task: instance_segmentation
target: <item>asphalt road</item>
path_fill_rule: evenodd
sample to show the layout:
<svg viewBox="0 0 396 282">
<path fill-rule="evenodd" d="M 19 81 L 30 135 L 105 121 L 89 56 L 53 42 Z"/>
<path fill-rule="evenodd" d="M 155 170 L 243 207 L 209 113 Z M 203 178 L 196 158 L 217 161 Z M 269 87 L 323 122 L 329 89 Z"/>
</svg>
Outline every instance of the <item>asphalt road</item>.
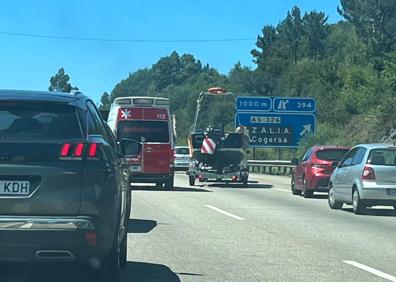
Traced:
<svg viewBox="0 0 396 282">
<path fill-rule="evenodd" d="M 312 199 L 305 199 L 299 196 L 293 196 L 289 191 L 289 177 L 251 175 L 252 182 L 247 189 L 238 184 L 211 184 L 189 187 L 186 175 L 178 174 L 175 183 L 177 188 L 173 191 L 161 191 L 152 186 L 136 186 L 133 192 L 133 209 L 129 227 L 128 266 L 122 273 L 122 281 L 286 281 L 396 281 L 396 211 L 388 208 L 378 208 L 370 210 L 367 215 L 355 216 L 348 205 L 343 210 L 335 211 L 328 208 L 326 195 L 319 195 Z M 2 274 L 3 281 L 87 281 L 87 271 L 78 267 L 59 265 L 13 265 Z"/>
</svg>

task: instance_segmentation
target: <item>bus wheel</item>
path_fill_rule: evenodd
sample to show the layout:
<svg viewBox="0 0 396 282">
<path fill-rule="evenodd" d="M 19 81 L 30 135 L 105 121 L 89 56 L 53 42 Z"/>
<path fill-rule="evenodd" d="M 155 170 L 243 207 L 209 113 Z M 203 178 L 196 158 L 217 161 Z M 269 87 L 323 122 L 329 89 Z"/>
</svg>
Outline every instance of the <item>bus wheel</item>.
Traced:
<svg viewBox="0 0 396 282">
<path fill-rule="evenodd" d="M 174 176 L 172 176 L 168 178 L 165 181 L 165 189 L 168 190 L 173 190 L 174 188 Z"/>
</svg>

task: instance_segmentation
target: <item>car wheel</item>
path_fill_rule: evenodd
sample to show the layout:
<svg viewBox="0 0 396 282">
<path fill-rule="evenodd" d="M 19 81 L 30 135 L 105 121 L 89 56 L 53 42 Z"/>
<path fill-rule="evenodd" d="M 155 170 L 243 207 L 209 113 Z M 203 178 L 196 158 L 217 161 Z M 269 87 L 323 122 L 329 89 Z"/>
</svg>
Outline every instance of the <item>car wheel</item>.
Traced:
<svg viewBox="0 0 396 282">
<path fill-rule="evenodd" d="M 335 194 L 334 189 L 331 185 L 329 190 L 328 197 L 328 203 L 330 208 L 333 209 L 341 209 L 343 205 L 343 202 L 337 201 L 335 198 Z"/>
<path fill-rule="evenodd" d="M 241 176 L 241 182 L 242 182 L 244 187 L 247 187 L 248 185 L 248 177 L 247 176 L 243 176 L 242 178 Z"/>
<path fill-rule="evenodd" d="M 308 186 L 305 180 L 305 177 L 304 180 L 304 186 L 303 197 L 306 198 L 311 198 L 313 195 L 313 191 L 308 189 Z"/>
<path fill-rule="evenodd" d="M 172 176 L 168 178 L 165 181 L 165 189 L 168 190 L 173 190 L 174 188 L 174 177 Z"/>
<path fill-rule="evenodd" d="M 189 184 L 190 186 L 194 186 L 195 184 L 195 176 L 189 176 Z"/>
<path fill-rule="evenodd" d="M 114 240 L 113 245 L 109 254 L 105 258 L 102 262 L 99 269 L 95 270 L 94 275 L 95 281 L 110 282 L 108 281 L 116 282 L 120 282 L 120 268 L 121 264 L 120 255 L 121 247 L 118 243 L 119 231 L 117 225 L 117 231 Z"/>
<path fill-rule="evenodd" d="M 293 195 L 301 195 L 302 191 L 301 190 L 297 190 L 295 187 L 295 180 L 293 176 L 291 179 L 291 191 Z"/>
<path fill-rule="evenodd" d="M 362 202 L 360 198 L 360 196 L 358 191 L 356 188 L 353 190 L 352 203 L 354 213 L 358 215 L 359 214 L 364 214 L 366 208 Z"/>
</svg>

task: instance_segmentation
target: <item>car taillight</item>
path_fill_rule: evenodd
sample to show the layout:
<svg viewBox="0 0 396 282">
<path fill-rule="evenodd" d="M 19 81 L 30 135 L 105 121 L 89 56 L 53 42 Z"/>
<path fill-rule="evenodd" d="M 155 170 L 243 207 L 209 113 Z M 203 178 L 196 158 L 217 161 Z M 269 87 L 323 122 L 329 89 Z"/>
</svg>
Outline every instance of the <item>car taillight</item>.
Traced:
<svg viewBox="0 0 396 282">
<path fill-rule="evenodd" d="M 375 181 L 376 178 L 375 173 L 373 168 L 368 166 L 365 166 L 363 170 L 362 176 L 362 180 L 369 181 Z"/>
<path fill-rule="evenodd" d="M 88 151 L 88 157 L 95 157 L 97 153 L 97 147 L 98 147 L 96 143 L 91 143 L 93 144 L 89 144 Z"/>
<path fill-rule="evenodd" d="M 91 143 L 87 145 L 83 143 L 72 144 L 70 143 L 66 143 L 62 145 L 60 153 L 60 158 L 71 159 L 76 158 L 80 159 L 84 156 L 86 156 L 90 158 L 94 158 L 97 157 L 98 144 L 96 143 Z"/>
<path fill-rule="evenodd" d="M 73 156 L 76 157 L 82 157 L 84 148 L 84 144 L 83 143 L 80 143 L 76 144 L 74 148 L 74 152 Z"/>
<path fill-rule="evenodd" d="M 67 157 L 69 154 L 70 149 L 71 145 L 72 144 L 67 143 L 63 144 L 63 145 L 61 149 L 60 156 L 63 157 Z"/>
</svg>

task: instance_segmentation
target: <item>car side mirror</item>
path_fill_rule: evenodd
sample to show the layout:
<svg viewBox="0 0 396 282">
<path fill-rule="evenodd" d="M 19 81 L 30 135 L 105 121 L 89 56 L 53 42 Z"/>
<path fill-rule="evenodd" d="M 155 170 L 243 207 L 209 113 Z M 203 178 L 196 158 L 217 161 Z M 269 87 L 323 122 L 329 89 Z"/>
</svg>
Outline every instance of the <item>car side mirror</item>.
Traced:
<svg viewBox="0 0 396 282">
<path fill-rule="evenodd" d="M 138 141 L 130 139 L 121 139 L 119 143 L 121 154 L 124 156 L 132 155 L 136 155 L 140 152 L 141 148 L 141 144 Z"/>
<path fill-rule="evenodd" d="M 299 160 L 297 158 L 293 158 L 291 161 L 291 164 L 295 166 L 297 166 L 299 164 Z"/>
<path fill-rule="evenodd" d="M 331 163 L 331 167 L 336 168 L 339 166 L 340 162 L 338 161 L 334 161 Z"/>
</svg>

